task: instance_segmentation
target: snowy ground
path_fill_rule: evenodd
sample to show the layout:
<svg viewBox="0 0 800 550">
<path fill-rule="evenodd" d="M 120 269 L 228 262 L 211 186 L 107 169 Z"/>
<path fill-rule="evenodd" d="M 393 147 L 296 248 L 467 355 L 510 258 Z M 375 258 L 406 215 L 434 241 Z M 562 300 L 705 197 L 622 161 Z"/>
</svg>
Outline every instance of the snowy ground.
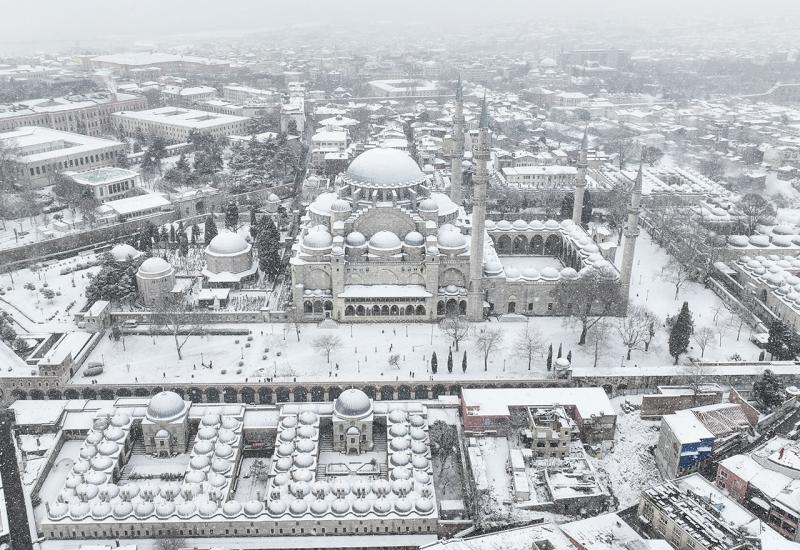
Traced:
<svg viewBox="0 0 800 550">
<path fill-rule="evenodd" d="M 78 264 L 94 259 L 94 255 L 85 255 L 72 257 L 49 264 L 35 271 L 28 268 L 0 275 L 0 308 L 13 315 L 19 329 L 34 332 L 54 331 L 76 329 L 71 319 L 85 304 L 84 290 L 89 281 L 89 274 L 99 271 L 99 267 L 84 269 L 61 275 L 61 271 L 66 268 L 74 268 Z M 47 300 L 41 293 L 42 288 L 49 288 L 58 294 L 51 300 Z M 27 282 L 35 285 L 35 291 L 24 288 Z"/>
<path fill-rule="evenodd" d="M 654 457 L 649 448 L 657 444 L 660 422 L 640 419 L 638 412 L 626 413 L 619 407 L 625 400 L 640 404 L 641 396 L 623 396 L 612 399 L 612 404 L 617 414 L 616 432 L 613 450 L 598 458 L 589 458 L 618 501 L 618 508 L 622 509 L 637 503 L 642 490 L 660 481 L 661 477 L 656 468 Z"/>
<path fill-rule="evenodd" d="M 78 458 L 83 441 L 79 440 L 69 440 L 64 442 L 61 449 L 40 489 L 39 493 L 41 500 L 41 504 L 35 508 L 35 517 L 38 524 L 44 517 L 46 512 L 44 503 L 55 501 L 59 493 L 64 486 L 66 478 L 75 462 Z"/>
</svg>

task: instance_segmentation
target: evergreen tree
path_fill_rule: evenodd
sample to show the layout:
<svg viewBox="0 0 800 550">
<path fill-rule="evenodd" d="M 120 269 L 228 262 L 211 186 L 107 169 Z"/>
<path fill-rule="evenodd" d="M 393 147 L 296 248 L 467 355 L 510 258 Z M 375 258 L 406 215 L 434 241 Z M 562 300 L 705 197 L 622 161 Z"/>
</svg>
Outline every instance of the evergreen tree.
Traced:
<svg viewBox="0 0 800 550">
<path fill-rule="evenodd" d="M 174 243 L 175 241 L 176 243 L 176 229 L 174 225 L 170 223 L 169 230 L 169 241 Z"/>
<path fill-rule="evenodd" d="M 769 330 L 769 335 L 766 347 L 766 351 L 770 353 L 771 359 L 778 360 L 791 360 L 794 354 L 792 349 L 792 333 L 788 326 L 781 320 L 774 320 L 771 324 Z"/>
<path fill-rule="evenodd" d="M 571 350 L 569 350 L 566 357 L 567 361 L 571 364 L 572 358 L 572 354 Z"/>
<path fill-rule="evenodd" d="M 467 361 L 466 350 L 465 350 L 462 357 L 462 372 L 465 373 L 467 369 Z"/>
<path fill-rule="evenodd" d="M 548 349 L 548 354 L 546 362 L 546 366 L 548 371 L 552 370 L 553 354 L 553 350 L 552 343 L 550 343 Z"/>
<path fill-rule="evenodd" d="M 574 206 L 574 193 L 568 193 L 563 196 L 561 207 L 561 219 L 572 219 L 572 213 Z"/>
<path fill-rule="evenodd" d="M 452 348 L 450 348 L 448 355 L 447 363 L 447 367 L 448 373 L 452 373 L 453 369 L 453 365 Z"/>
<path fill-rule="evenodd" d="M 204 244 L 208 245 L 211 241 L 218 233 L 218 231 L 213 215 L 210 215 L 206 217 L 204 228 Z"/>
<path fill-rule="evenodd" d="M 562 343 L 559 343 L 558 351 L 557 353 L 557 357 L 559 360 L 562 356 Z"/>
<path fill-rule="evenodd" d="M 674 359 L 674 364 L 677 364 L 680 356 L 688 351 L 689 344 L 691 335 L 693 331 L 693 322 L 691 313 L 688 307 L 688 303 L 684 302 L 680 311 L 670 332 L 669 339 L 669 353 Z"/>
<path fill-rule="evenodd" d="M 584 225 L 588 224 L 591 219 L 593 214 L 593 210 L 592 197 L 590 192 L 587 188 L 584 193 L 584 198 L 582 206 L 581 219 L 581 223 Z"/>
<path fill-rule="evenodd" d="M 200 230 L 198 225 L 195 221 L 191 227 L 191 244 L 197 244 L 197 239 L 199 235 Z"/>
<path fill-rule="evenodd" d="M 187 257 L 188 253 L 189 244 L 185 233 L 181 233 L 178 237 L 178 248 L 180 256 Z"/>
<path fill-rule="evenodd" d="M 232 231 L 235 231 L 238 225 L 239 219 L 239 212 L 237 204 L 232 201 L 227 204 L 225 212 L 225 227 Z"/>
<path fill-rule="evenodd" d="M 437 373 L 438 365 L 438 361 L 437 356 L 435 351 L 434 351 L 431 357 L 431 371 L 434 375 L 435 374 Z"/>
<path fill-rule="evenodd" d="M 258 236 L 256 242 L 256 246 L 259 258 L 259 268 L 270 280 L 274 280 L 280 273 L 282 268 L 280 254 L 280 235 L 278 231 L 270 217 L 262 217 L 263 224 L 258 224 Z"/>
<path fill-rule="evenodd" d="M 784 399 L 784 386 L 771 370 L 765 370 L 760 378 L 753 383 L 753 395 L 756 400 L 762 407 L 768 411 L 782 403 Z"/>
</svg>

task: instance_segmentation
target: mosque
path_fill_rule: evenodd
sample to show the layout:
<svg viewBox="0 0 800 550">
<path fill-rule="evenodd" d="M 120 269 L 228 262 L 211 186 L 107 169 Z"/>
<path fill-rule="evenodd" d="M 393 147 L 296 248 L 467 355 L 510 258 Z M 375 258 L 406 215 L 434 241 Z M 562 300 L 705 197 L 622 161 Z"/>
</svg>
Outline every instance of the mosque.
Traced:
<svg viewBox="0 0 800 550">
<path fill-rule="evenodd" d="M 486 194 L 489 177 L 490 133 L 485 99 L 481 111 L 476 151 L 471 215 L 462 208 L 462 160 L 464 148 L 463 95 L 459 84 L 456 96 L 451 184 L 448 195 L 430 191 L 426 177 L 409 154 L 396 149 L 378 148 L 367 150 L 352 161 L 334 192 L 320 193 L 310 205 L 293 248 L 291 260 L 293 316 L 296 321 L 314 321 L 327 318 L 345 322 L 396 321 L 434 321 L 448 315 L 461 314 L 472 320 L 481 320 L 488 314 L 564 315 L 564 305 L 553 304 L 551 293 L 560 280 L 575 280 L 592 272 L 620 282 L 623 296 L 628 294 L 638 223 L 641 188 L 641 169 L 629 205 L 622 273 L 614 267 L 615 247 L 596 244 L 580 225 L 587 170 L 587 139 L 584 135 L 578 167 L 572 220 L 486 221 Z"/>
</svg>

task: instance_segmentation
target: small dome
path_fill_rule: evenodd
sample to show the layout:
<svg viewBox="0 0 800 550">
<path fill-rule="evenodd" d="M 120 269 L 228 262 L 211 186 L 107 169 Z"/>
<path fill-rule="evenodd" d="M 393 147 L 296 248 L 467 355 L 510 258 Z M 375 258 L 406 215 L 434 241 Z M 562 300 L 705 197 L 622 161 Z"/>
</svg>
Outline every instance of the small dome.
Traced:
<svg viewBox="0 0 800 550">
<path fill-rule="evenodd" d="M 244 511 L 246 515 L 251 517 L 260 514 L 263 510 L 263 505 L 261 502 L 254 500 L 249 500 L 244 506 Z"/>
<path fill-rule="evenodd" d="M 127 426 L 130 422 L 130 417 L 127 413 L 118 412 L 111 418 L 110 422 L 112 426 L 122 427 Z"/>
<path fill-rule="evenodd" d="M 141 253 L 133 247 L 124 243 L 116 245 L 112 248 L 110 252 L 115 261 L 121 262 L 137 258 Z"/>
<path fill-rule="evenodd" d="M 98 447 L 98 451 L 101 455 L 108 456 L 114 455 L 119 449 L 119 445 L 114 441 L 108 440 L 102 442 Z M 110 435 L 117 435 L 117 433 L 115 432 Z M 113 428 L 111 429 L 119 430 L 119 428 Z M 115 439 L 120 439 L 119 437 Z"/>
<path fill-rule="evenodd" d="M 299 453 L 294 458 L 294 465 L 299 468 L 308 468 L 312 466 L 314 459 L 312 455 L 308 453 Z"/>
<path fill-rule="evenodd" d="M 557 230 L 561 227 L 560 226 L 558 222 L 554 220 L 547 220 L 544 224 L 544 229 L 553 231 Z"/>
<path fill-rule="evenodd" d="M 131 515 L 133 511 L 133 507 L 131 503 L 127 501 L 119 501 L 113 508 L 112 512 L 115 519 L 121 520 L 126 518 Z"/>
<path fill-rule="evenodd" d="M 520 230 L 526 230 L 529 228 L 529 224 L 523 220 L 522 219 L 518 219 L 514 221 L 512 225 L 513 229 Z"/>
<path fill-rule="evenodd" d="M 306 410 L 301 412 L 298 417 L 301 424 L 306 425 L 313 425 L 317 422 L 318 418 L 317 414 L 310 410 Z"/>
<path fill-rule="evenodd" d="M 85 474 L 85 482 L 95 485 L 102 485 L 107 481 L 108 477 L 106 474 L 100 471 L 93 470 Z"/>
<path fill-rule="evenodd" d="M 373 509 L 375 513 L 380 515 L 384 515 L 389 513 L 391 509 L 391 504 L 389 500 L 385 498 L 379 498 L 373 502 Z"/>
<path fill-rule="evenodd" d="M 513 280 L 519 279 L 521 275 L 519 270 L 516 268 L 512 267 L 509 267 L 505 269 L 505 271 L 506 279 Z"/>
<path fill-rule="evenodd" d="M 369 512 L 372 507 L 370 501 L 360 498 L 355 500 L 352 504 L 352 508 L 353 512 L 359 515 L 363 515 Z"/>
<path fill-rule="evenodd" d="M 407 417 L 406 412 L 401 409 L 393 409 L 389 414 L 389 420 L 394 423 L 402 423 L 406 421 Z"/>
<path fill-rule="evenodd" d="M 295 444 L 297 451 L 304 453 L 310 453 L 314 451 L 316 447 L 316 445 L 314 441 L 310 439 L 303 438 L 296 441 Z"/>
<path fill-rule="evenodd" d="M 487 275 L 498 275 L 503 272 L 503 267 L 499 260 L 496 256 L 489 256 L 484 263 L 483 269 Z"/>
<path fill-rule="evenodd" d="M 425 237 L 420 233 L 416 231 L 408 232 L 404 238 L 405 243 L 410 246 L 420 246 L 424 245 L 425 241 Z"/>
<path fill-rule="evenodd" d="M 290 504 L 289 508 L 292 515 L 299 516 L 304 514 L 308 511 L 308 506 L 305 501 L 301 500 L 293 500 Z"/>
<path fill-rule="evenodd" d="M 389 251 L 397 249 L 401 246 L 401 242 L 397 235 L 390 231 L 383 230 L 378 232 L 373 235 L 369 242 L 369 248 L 381 251 Z"/>
<path fill-rule="evenodd" d="M 220 423 L 220 418 L 219 414 L 208 412 L 202 417 L 201 422 L 202 426 L 217 427 Z"/>
<path fill-rule="evenodd" d="M 337 498 L 331 505 L 331 509 L 335 515 L 343 515 L 349 512 L 350 508 L 350 505 L 348 501 L 341 498 Z"/>
<path fill-rule="evenodd" d="M 310 509 L 314 515 L 319 516 L 323 515 L 329 511 L 329 505 L 327 501 L 323 499 L 317 499 L 312 502 Z"/>
<path fill-rule="evenodd" d="M 111 515 L 112 509 L 110 503 L 104 501 L 100 501 L 93 504 L 91 510 L 91 514 L 94 519 L 102 520 L 106 518 Z"/>
<path fill-rule="evenodd" d="M 390 476 L 393 481 L 397 480 L 410 479 L 412 476 L 411 470 L 405 467 L 397 467 L 392 470 Z"/>
<path fill-rule="evenodd" d="M 578 274 L 576 270 L 570 267 L 564 267 L 560 272 L 560 276 L 565 279 L 569 280 L 573 280 L 578 279 Z"/>
<path fill-rule="evenodd" d="M 236 433 L 230 429 L 223 428 L 218 431 L 218 440 L 223 443 L 232 444 L 237 438 Z"/>
<path fill-rule="evenodd" d="M 154 503 L 147 501 L 142 501 L 137 504 L 134 511 L 137 518 L 144 519 L 150 517 L 154 512 Z"/>
<path fill-rule="evenodd" d="M 161 519 L 165 519 L 171 517 L 175 512 L 175 504 L 170 501 L 161 502 L 156 508 L 155 511 L 156 516 Z"/>
<path fill-rule="evenodd" d="M 408 432 L 408 428 L 403 424 L 399 423 L 397 424 L 393 424 L 390 429 L 390 435 L 393 437 L 402 437 L 406 436 Z"/>
<path fill-rule="evenodd" d="M 215 458 L 212 462 L 212 470 L 217 473 L 224 474 L 231 470 L 232 466 L 229 460 L 221 458 Z"/>
<path fill-rule="evenodd" d="M 69 506 L 63 502 L 58 501 L 50 503 L 48 515 L 51 519 L 56 520 L 61 519 L 67 515 L 69 511 Z"/>
<path fill-rule="evenodd" d="M 196 437 L 200 440 L 212 440 L 217 437 L 218 431 L 216 428 L 206 426 L 199 429 Z"/>
<path fill-rule="evenodd" d="M 285 502 L 281 500 L 271 500 L 268 504 L 268 510 L 270 514 L 275 516 L 279 516 L 285 513 L 287 507 Z"/>
<path fill-rule="evenodd" d="M 185 480 L 189 483 L 203 483 L 206 479 L 206 474 L 203 470 L 191 469 L 185 476 Z"/>
<path fill-rule="evenodd" d="M 409 448 L 410 444 L 409 440 L 403 437 L 394 437 L 390 443 L 390 447 L 392 451 L 404 451 Z"/>
<path fill-rule="evenodd" d="M 433 505 L 430 499 L 424 497 L 420 497 L 416 499 L 414 506 L 417 511 L 422 514 L 426 514 L 430 513 L 433 509 Z"/>
<path fill-rule="evenodd" d="M 412 505 L 408 499 L 404 498 L 399 498 L 401 499 L 396 500 L 394 504 L 395 511 L 400 514 L 408 514 L 411 510 Z"/>
<path fill-rule="evenodd" d="M 310 470 L 302 468 L 298 468 L 293 471 L 291 475 L 294 481 L 298 481 L 311 482 L 314 476 Z"/>
<path fill-rule="evenodd" d="M 194 452 L 199 455 L 203 455 L 211 453 L 214 449 L 214 445 L 211 441 L 207 440 L 197 440 L 193 447 Z"/>
<path fill-rule="evenodd" d="M 331 246 L 332 242 L 332 237 L 330 233 L 322 229 L 310 229 L 307 233 L 303 240 L 303 247 L 310 249 L 325 249 Z"/>
<path fill-rule="evenodd" d="M 525 280 L 532 281 L 538 280 L 540 277 L 539 271 L 534 268 L 530 267 L 524 269 L 521 274 L 521 275 Z"/>
<path fill-rule="evenodd" d="M 177 510 L 178 516 L 185 519 L 194 515 L 196 511 L 196 506 L 194 502 L 189 499 L 178 506 Z"/>
<path fill-rule="evenodd" d="M 150 419 L 157 420 L 170 420 L 175 418 L 182 414 L 187 408 L 187 404 L 177 393 L 169 391 L 162 391 L 152 397 L 148 405 L 147 411 L 147 415 Z"/>
<path fill-rule="evenodd" d="M 348 234 L 345 240 L 346 245 L 353 247 L 358 247 L 362 246 L 366 244 L 366 237 L 361 233 L 357 231 L 353 231 Z"/>
<path fill-rule="evenodd" d="M 291 467 L 293 463 L 291 457 L 287 456 L 278 459 L 275 463 L 276 470 L 281 471 L 288 471 Z"/>
<path fill-rule="evenodd" d="M 199 514 L 202 518 L 209 518 L 215 515 L 218 510 L 218 506 L 216 502 L 210 501 L 205 501 L 200 504 L 198 508 Z"/>
<path fill-rule="evenodd" d="M 234 517 L 238 515 L 242 510 L 242 505 L 238 501 L 234 500 L 229 500 L 223 504 L 223 514 L 227 517 Z"/>
<path fill-rule="evenodd" d="M 113 464 L 112 460 L 107 456 L 97 456 L 92 459 L 91 464 L 92 469 L 99 471 L 104 471 L 110 468 Z"/>
<path fill-rule="evenodd" d="M 334 411 L 338 416 L 350 418 L 361 418 L 366 416 L 372 412 L 372 403 L 368 396 L 363 391 L 353 388 L 344 391 L 336 398 L 334 405 Z"/>
<path fill-rule="evenodd" d="M 512 223 L 507 220 L 501 220 L 501 221 L 497 223 L 496 228 L 499 230 L 503 231 L 507 231 L 512 229 Z"/>
<path fill-rule="evenodd" d="M 414 427 L 420 428 L 424 426 L 425 424 L 425 418 L 418 414 L 413 414 L 415 415 L 411 415 L 409 419 L 409 423 Z"/>
<path fill-rule="evenodd" d="M 440 229 L 437 235 L 439 248 L 458 249 L 466 246 L 466 237 L 454 226 L 450 224 L 445 224 Z"/>
<path fill-rule="evenodd" d="M 190 460 L 190 467 L 195 470 L 203 470 L 209 466 L 210 460 L 208 456 L 204 455 L 197 455 Z"/>
<path fill-rule="evenodd" d="M 552 266 L 548 266 L 543 268 L 541 272 L 542 277 L 546 280 L 556 280 L 560 278 L 560 274 L 559 270 Z"/>
<path fill-rule="evenodd" d="M 206 249 L 208 253 L 219 255 L 232 255 L 241 253 L 247 251 L 250 246 L 244 238 L 237 233 L 229 232 L 219 234 L 213 238 Z"/>
</svg>

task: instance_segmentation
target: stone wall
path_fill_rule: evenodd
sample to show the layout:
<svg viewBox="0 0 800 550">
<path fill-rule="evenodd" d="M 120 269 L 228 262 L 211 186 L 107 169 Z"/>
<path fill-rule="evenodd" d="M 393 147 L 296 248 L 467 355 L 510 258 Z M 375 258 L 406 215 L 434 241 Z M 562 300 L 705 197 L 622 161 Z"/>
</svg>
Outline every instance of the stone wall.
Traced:
<svg viewBox="0 0 800 550">
<path fill-rule="evenodd" d="M 708 393 L 702 393 L 683 395 L 666 395 L 662 394 L 646 395 L 642 396 L 642 403 L 640 411 L 641 417 L 660 417 L 667 414 L 673 414 L 679 410 L 708 405 L 717 404 L 722 401 L 722 392 L 710 392 Z"/>
</svg>

